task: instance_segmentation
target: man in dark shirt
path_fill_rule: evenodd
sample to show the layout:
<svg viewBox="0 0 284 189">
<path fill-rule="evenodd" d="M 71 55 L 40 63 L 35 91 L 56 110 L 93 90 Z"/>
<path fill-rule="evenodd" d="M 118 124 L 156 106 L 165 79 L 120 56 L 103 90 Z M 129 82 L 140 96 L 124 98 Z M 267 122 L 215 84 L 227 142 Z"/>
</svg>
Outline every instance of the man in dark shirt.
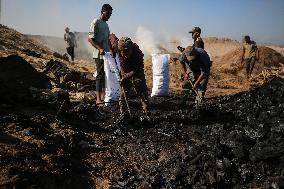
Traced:
<svg viewBox="0 0 284 189">
<path fill-rule="evenodd" d="M 132 42 L 130 38 L 126 37 L 123 37 L 119 40 L 118 44 L 121 66 L 121 71 L 122 77 L 121 84 L 124 89 L 128 89 L 132 86 L 141 100 L 143 110 L 146 114 L 148 111 L 148 95 L 146 81 L 144 71 L 144 55 L 137 44 Z M 124 95 L 122 91 L 121 90 L 120 99 L 120 109 L 121 113 L 124 113 L 124 108 L 125 106 L 122 99 L 124 99 Z"/>
<path fill-rule="evenodd" d="M 198 27 L 194 27 L 194 29 L 193 27 L 191 31 L 188 32 L 192 34 L 192 38 L 194 41 L 194 46 L 200 48 L 204 49 L 204 43 L 200 35 L 201 35 L 201 29 Z"/>
<path fill-rule="evenodd" d="M 179 60 L 181 64 L 182 72 L 184 76 L 184 82 L 191 82 L 193 85 L 192 91 L 193 90 L 197 91 L 197 96 L 196 101 L 197 105 L 201 105 L 203 102 L 205 93 L 207 88 L 208 80 L 209 78 L 211 65 L 212 63 L 206 51 L 200 48 L 197 48 L 193 46 L 188 46 L 179 58 Z"/>
</svg>

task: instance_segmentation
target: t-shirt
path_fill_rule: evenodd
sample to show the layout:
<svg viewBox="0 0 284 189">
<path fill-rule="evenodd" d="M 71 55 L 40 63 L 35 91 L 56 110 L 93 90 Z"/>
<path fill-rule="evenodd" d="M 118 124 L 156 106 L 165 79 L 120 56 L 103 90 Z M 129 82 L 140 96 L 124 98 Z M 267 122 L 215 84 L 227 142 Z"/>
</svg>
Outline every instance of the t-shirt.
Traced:
<svg viewBox="0 0 284 189">
<path fill-rule="evenodd" d="M 132 71 L 134 71 L 134 75 L 132 76 L 140 78 L 142 76 L 143 78 L 144 72 L 144 55 L 141 50 L 140 50 L 138 45 L 135 43 L 134 42 L 132 49 L 133 51 L 131 56 L 127 59 L 125 59 L 121 58 L 121 68 L 124 73 L 128 73 Z"/>
<path fill-rule="evenodd" d="M 110 31 L 107 23 L 101 19 L 99 18 L 95 18 L 92 22 L 90 26 L 89 34 L 89 38 L 93 39 L 94 42 L 102 47 L 107 52 L 111 51 L 110 50 L 109 39 Z M 103 57 L 104 56 L 100 55 L 99 49 L 95 48 L 94 49 L 93 54 L 93 58 L 96 58 L 103 59 Z"/>
<path fill-rule="evenodd" d="M 243 49 L 245 53 L 244 56 L 245 59 L 251 58 L 256 56 L 257 46 L 255 43 L 243 43 Z"/>
<path fill-rule="evenodd" d="M 64 36 L 64 40 L 66 41 L 67 45 L 67 47 L 74 47 L 76 44 L 76 38 L 74 34 L 75 33 L 69 32 L 67 33 L 65 33 Z"/>
</svg>

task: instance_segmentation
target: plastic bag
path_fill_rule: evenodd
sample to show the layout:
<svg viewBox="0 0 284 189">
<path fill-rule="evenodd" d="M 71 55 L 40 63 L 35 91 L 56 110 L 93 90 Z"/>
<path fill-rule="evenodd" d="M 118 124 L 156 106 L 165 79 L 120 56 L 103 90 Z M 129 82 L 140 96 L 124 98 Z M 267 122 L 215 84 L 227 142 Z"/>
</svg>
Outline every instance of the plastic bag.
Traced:
<svg viewBox="0 0 284 189">
<path fill-rule="evenodd" d="M 169 65 L 170 55 L 168 54 L 153 54 L 152 56 L 153 82 L 153 86 L 151 94 L 151 97 L 156 96 L 168 96 L 169 90 Z"/>
<path fill-rule="evenodd" d="M 106 86 L 105 93 L 105 100 L 104 98 L 105 104 L 106 106 L 111 104 L 113 102 L 117 102 L 119 99 L 120 93 L 119 80 L 119 76 L 120 62 L 118 56 L 115 57 L 115 59 L 113 58 L 111 53 L 107 52 L 106 53 L 103 57 L 104 61 L 105 80 L 105 88 Z M 115 61 L 116 59 L 116 63 Z"/>
</svg>

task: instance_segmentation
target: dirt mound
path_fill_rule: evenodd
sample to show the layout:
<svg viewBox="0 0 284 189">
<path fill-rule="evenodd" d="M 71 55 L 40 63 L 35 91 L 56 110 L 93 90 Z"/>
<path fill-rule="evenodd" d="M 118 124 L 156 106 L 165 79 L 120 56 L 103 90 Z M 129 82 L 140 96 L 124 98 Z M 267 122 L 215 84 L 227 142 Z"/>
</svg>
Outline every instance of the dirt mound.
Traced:
<svg viewBox="0 0 284 189">
<path fill-rule="evenodd" d="M 284 47 L 274 46 L 266 46 L 280 53 L 280 55 L 281 53 L 283 57 L 284 55 Z"/>
<path fill-rule="evenodd" d="M 207 45 L 212 45 L 218 43 L 228 44 L 231 45 L 236 44 L 234 45 L 239 45 L 239 42 L 236 40 L 231 39 L 227 38 L 223 38 L 211 37 L 205 37 L 207 38 L 203 38 L 204 43 L 209 44 Z"/>
<path fill-rule="evenodd" d="M 20 56 L 32 65 L 37 69 L 40 70 L 44 69 L 45 63 L 53 59 L 57 60 L 64 63 L 69 67 L 82 71 L 87 71 L 94 72 L 94 64 L 90 64 L 90 61 L 86 60 L 75 59 L 75 63 L 70 63 L 65 56 L 59 53 L 54 51 L 47 47 L 48 45 L 43 42 L 39 42 L 33 38 L 29 35 L 25 35 L 20 33 L 15 30 L 0 24 L 0 57 L 5 57 L 13 54 Z M 54 41 L 58 41 L 58 38 L 55 38 Z M 82 46 L 84 45 L 80 43 Z"/>
<path fill-rule="evenodd" d="M 221 57 L 227 53 L 234 50 L 239 47 L 240 47 L 241 44 L 238 41 L 226 38 L 225 38 L 208 37 L 203 39 L 204 40 L 205 50 L 209 53 L 210 53 L 212 59 L 215 60 Z"/>
<path fill-rule="evenodd" d="M 253 73 L 258 74 L 264 70 L 266 68 L 276 67 L 277 68 L 281 66 L 281 64 L 284 64 L 284 57 L 279 53 L 271 48 L 260 46 L 259 49 L 259 60 L 256 62 L 255 67 Z M 227 71 L 233 74 L 239 71 L 241 71 L 239 70 L 245 66 L 240 63 L 241 62 L 242 48 L 238 48 L 232 52 L 230 52 L 223 56 L 220 60 L 220 62 L 222 62 L 220 66 L 220 70 Z"/>
<path fill-rule="evenodd" d="M 51 87 L 49 80 L 44 74 L 40 73 L 32 66 L 26 61 L 22 58 L 16 55 L 12 55 L 7 57 L 0 57 L 0 101 L 4 102 L 6 101 L 15 102 L 29 98 L 29 88 L 34 87 L 42 89 Z"/>
<path fill-rule="evenodd" d="M 24 35 L 14 30 L 3 25 L 0 25 L 0 50 L 1 54 L 0 55 L 6 54 L 7 55 L 11 54 L 15 54 L 24 50 L 27 49 L 37 52 L 39 54 L 46 54 L 51 55 L 52 53 L 50 50 L 45 47 L 40 45 L 36 42 L 30 39 Z"/>
</svg>

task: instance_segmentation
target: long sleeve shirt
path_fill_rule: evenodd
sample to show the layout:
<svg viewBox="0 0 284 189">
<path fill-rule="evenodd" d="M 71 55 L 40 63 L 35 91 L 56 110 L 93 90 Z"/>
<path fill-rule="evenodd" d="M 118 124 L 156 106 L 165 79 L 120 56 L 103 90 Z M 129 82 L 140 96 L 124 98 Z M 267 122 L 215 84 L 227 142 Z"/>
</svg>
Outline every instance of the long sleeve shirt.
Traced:
<svg viewBox="0 0 284 189">
<path fill-rule="evenodd" d="M 141 50 L 140 50 L 138 45 L 134 43 L 132 49 L 133 50 L 132 54 L 128 59 L 124 59 L 122 58 L 121 62 L 121 66 L 122 72 L 127 73 L 131 72 L 132 70 L 134 73 L 133 77 L 140 77 L 143 72 L 143 76 L 144 74 L 144 55 Z"/>
<path fill-rule="evenodd" d="M 210 72 L 211 64 L 210 58 L 206 51 L 201 48 L 196 48 L 195 46 L 195 49 L 197 52 L 196 58 L 194 60 L 190 61 L 188 61 L 186 57 L 185 52 L 183 52 L 179 58 L 180 63 L 183 64 L 187 64 L 191 70 L 193 72 L 198 73 L 202 73 L 206 76 L 204 77 L 209 77 Z"/>
</svg>

